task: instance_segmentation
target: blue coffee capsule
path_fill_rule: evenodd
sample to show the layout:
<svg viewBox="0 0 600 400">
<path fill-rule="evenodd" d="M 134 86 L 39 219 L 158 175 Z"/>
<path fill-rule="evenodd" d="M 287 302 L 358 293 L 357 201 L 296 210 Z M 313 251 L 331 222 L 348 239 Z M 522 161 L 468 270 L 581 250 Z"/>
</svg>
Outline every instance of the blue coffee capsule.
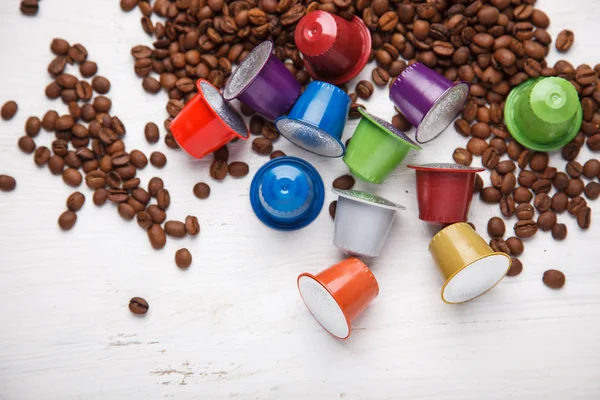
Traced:
<svg viewBox="0 0 600 400">
<path fill-rule="evenodd" d="M 278 118 L 275 122 L 277 128 L 282 135 L 299 147 L 316 154 L 327 157 L 340 157 L 344 155 L 345 148 L 341 140 L 351 101 L 350 96 L 334 85 L 319 81 L 312 81 L 296 102 L 288 116 Z"/>
<path fill-rule="evenodd" d="M 266 225 L 274 229 L 290 231 L 302 228 L 311 223 L 318 215 L 322 208 L 324 200 L 324 187 L 322 179 L 314 167 L 304 160 L 294 157 L 279 157 L 268 162 L 259 169 L 253 179 L 250 188 L 250 200 L 253 210 L 258 218 Z"/>
</svg>

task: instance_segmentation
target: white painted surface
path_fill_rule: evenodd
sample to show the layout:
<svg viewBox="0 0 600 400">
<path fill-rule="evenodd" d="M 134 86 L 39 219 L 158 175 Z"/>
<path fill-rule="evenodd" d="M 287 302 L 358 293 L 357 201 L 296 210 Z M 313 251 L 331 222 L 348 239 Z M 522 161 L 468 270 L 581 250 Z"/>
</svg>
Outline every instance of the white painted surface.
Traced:
<svg viewBox="0 0 600 400">
<path fill-rule="evenodd" d="M 38 18 L 21 17 L 16 0 L 0 2 L 1 100 L 16 99 L 21 107 L 13 122 L 0 122 L 0 171 L 16 176 L 18 188 L 14 193 L 0 193 L 0 400 L 58 399 L 339 399 L 598 399 L 600 395 L 600 277 L 597 247 L 600 224 L 596 221 L 584 235 L 569 215 L 559 216 L 569 227 L 569 239 L 558 244 L 543 232 L 527 242 L 522 275 L 504 281 L 490 293 L 469 304 L 451 307 L 440 300 L 441 279 L 426 250 L 434 231 L 417 219 L 413 171 L 401 168 L 382 186 L 356 185 L 407 206 L 408 210 L 399 214 L 383 255 L 369 263 L 380 283 L 381 294 L 355 325 L 349 341 L 336 341 L 311 318 L 296 290 L 296 276 L 303 271 L 316 272 L 344 258 L 331 243 L 334 228 L 325 208 L 313 225 L 294 233 L 278 233 L 263 226 L 252 214 L 247 195 L 251 177 L 212 185 L 211 199 L 199 202 L 192 194 L 193 183 L 207 179 L 208 161 L 195 161 L 160 144 L 151 146 L 143 141 L 143 125 L 149 120 L 162 124 L 166 95 L 146 96 L 133 72 L 129 49 L 137 43 L 151 43 L 139 25 L 140 13 L 122 14 L 116 0 L 43 0 Z M 128 149 L 163 150 L 169 158 L 167 169 L 159 172 L 174 198 L 168 217 L 180 220 L 190 213 L 199 217 L 203 233 L 196 239 L 170 240 L 163 251 L 153 251 L 137 224 L 123 221 L 111 205 L 95 208 L 88 188 L 81 189 L 89 197 L 72 232 L 62 233 L 55 223 L 71 190 L 15 148 L 26 117 L 53 108 L 65 113 L 64 105 L 44 99 L 51 36 L 84 43 L 102 73 L 112 80 L 113 111 L 126 123 Z M 595 0 L 539 0 L 552 19 L 551 36 L 568 26 L 576 31 L 576 43 L 568 57 L 576 63 L 600 61 L 597 33 L 600 4 Z M 452 149 L 465 141 L 451 129 L 418 154 L 412 153 L 405 162 L 450 162 Z M 280 138 L 275 147 L 308 160 L 320 170 L 327 184 L 346 171 L 343 161 L 313 157 Z M 544 269 L 563 269 L 569 281 L 561 292 L 548 289 L 540 282 Z M 249 160 L 253 173 L 266 159 L 252 153 L 247 142 L 231 145 L 232 159 Z M 394 113 L 384 90 L 380 90 L 368 104 L 370 111 L 389 119 Z M 474 200 L 471 215 L 480 232 L 497 209 Z M 150 302 L 150 312 L 140 319 L 126 309 L 131 296 L 142 296 Z M 193 265 L 185 272 L 174 266 L 174 252 L 185 245 L 194 255 Z M 150 165 L 140 175 L 146 181 L 157 172 Z M 352 133 L 357 121 L 348 123 L 344 139 Z M 49 143 L 50 135 L 42 133 L 37 143 Z M 328 191 L 327 203 L 335 197 Z"/>
</svg>

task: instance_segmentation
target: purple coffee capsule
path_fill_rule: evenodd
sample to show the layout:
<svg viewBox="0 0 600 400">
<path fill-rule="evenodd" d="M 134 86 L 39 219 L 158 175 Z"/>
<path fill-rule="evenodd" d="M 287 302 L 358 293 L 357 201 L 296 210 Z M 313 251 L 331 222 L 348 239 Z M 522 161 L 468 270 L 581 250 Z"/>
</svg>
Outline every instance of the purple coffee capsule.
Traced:
<svg viewBox="0 0 600 400">
<path fill-rule="evenodd" d="M 469 92 L 469 85 L 464 82 L 453 83 L 442 75 L 420 63 L 416 63 L 407 67 L 394 81 L 390 89 L 390 99 L 411 124 L 417 128 L 416 137 L 417 142 L 422 143 L 430 141 L 436 137 L 452 122 L 467 100 Z"/>
<path fill-rule="evenodd" d="M 265 41 L 257 46 L 250 52 L 232 75 L 225 87 L 223 93 L 224 101 L 239 100 L 261 115 L 273 120 L 285 114 L 291 109 L 301 92 L 301 86 L 287 68 L 273 53 L 273 42 Z"/>
</svg>

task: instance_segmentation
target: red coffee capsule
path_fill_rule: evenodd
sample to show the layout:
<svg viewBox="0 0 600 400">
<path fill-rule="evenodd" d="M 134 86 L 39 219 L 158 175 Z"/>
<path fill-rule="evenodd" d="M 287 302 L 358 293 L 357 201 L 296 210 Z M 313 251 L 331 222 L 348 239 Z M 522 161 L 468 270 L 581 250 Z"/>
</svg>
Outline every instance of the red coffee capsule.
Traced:
<svg viewBox="0 0 600 400">
<path fill-rule="evenodd" d="M 300 20 L 295 30 L 295 44 L 304 57 L 305 68 L 314 79 L 324 81 L 338 85 L 349 81 L 358 75 L 368 61 L 371 49 L 371 37 L 368 29 L 361 19 L 355 16 L 349 21 L 336 15 L 331 14 L 324 11 L 312 11 Z"/>
</svg>

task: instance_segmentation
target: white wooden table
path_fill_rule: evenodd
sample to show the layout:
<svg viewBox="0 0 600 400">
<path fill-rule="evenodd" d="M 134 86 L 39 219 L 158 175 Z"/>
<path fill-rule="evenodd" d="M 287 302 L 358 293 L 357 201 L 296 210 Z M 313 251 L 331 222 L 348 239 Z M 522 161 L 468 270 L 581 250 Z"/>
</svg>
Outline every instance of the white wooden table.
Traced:
<svg viewBox="0 0 600 400">
<path fill-rule="evenodd" d="M 401 167 L 381 186 L 358 185 L 407 206 L 394 227 L 384 254 L 370 264 L 380 284 L 381 294 L 354 326 L 353 336 L 347 341 L 334 340 L 312 319 L 298 296 L 295 277 L 303 271 L 316 272 L 344 258 L 332 245 L 333 226 L 326 207 L 335 197 L 328 191 L 324 210 L 312 225 L 294 233 L 281 233 L 268 229 L 253 216 L 247 196 L 251 177 L 212 184 L 211 198 L 202 202 L 191 194 L 195 182 L 208 179 L 208 160 L 194 161 L 181 152 L 144 142 L 143 127 L 150 120 L 162 125 L 166 95 L 148 96 L 132 71 L 131 46 L 151 41 L 140 28 L 140 12 L 122 13 L 116 0 L 43 0 L 36 19 L 20 15 L 17 0 L 0 1 L 1 85 L 0 102 L 16 99 L 20 110 L 12 122 L 0 122 L 0 171 L 17 177 L 18 190 L 0 195 L 0 400 L 84 399 L 311 399 L 600 399 L 600 273 L 597 250 L 600 228 L 597 215 L 589 232 L 583 234 L 569 215 L 559 217 L 569 228 L 568 240 L 558 243 L 545 232 L 526 242 L 522 275 L 506 279 L 493 291 L 468 305 L 449 306 L 440 301 L 441 278 L 426 249 L 433 231 L 417 219 L 414 172 Z M 168 218 L 182 219 L 188 214 L 197 214 L 203 230 L 197 239 L 169 240 L 165 250 L 153 251 L 137 223 L 122 220 L 111 203 L 97 209 L 91 201 L 91 190 L 81 187 L 88 199 L 72 232 L 61 232 L 56 222 L 72 190 L 16 148 L 26 117 L 54 108 L 63 114 L 67 107 L 44 97 L 52 36 L 84 44 L 103 75 L 112 81 L 113 112 L 126 123 L 128 149 L 163 150 L 168 156 L 167 168 L 160 172 L 149 166 L 140 174 L 144 182 L 156 174 L 163 177 L 173 199 Z M 576 32 L 576 43 L 568 56 L 575 64 L 600 62 L 600 45 L 597 40 L 600 5 L 596 0 L 538 0 L 538 4 L 552 18 L 551 36 L 568 27 Z M 407 162 L 451 161 L 452 150 L 465 142 L 451 127 L 444 135 L 408 157 Z M 334 178 L 348 171 L 342 161 L 313 157 L 280 138 L 275 148 L 306 159 L 317 167 L 328 187 Z M 252 173 L 266 161 L 240 142 L 231 146 L 231 158 L 249 162 Z M 560 291 L 550 290 L 541 283 L 542 272 L 553 267 L 566 273 L 567 285 Z M 481 233 L 496 209 L 475 199 L 470 216 Z M 374 113 L 390 119 L 394 111 L 383 89 L 367 104 Z M 131 296 L 142 296 L 150 302 L 150 312 L 139 319 L 126 308 Z M 188 247 L 194 255 L 193 265 L 185 272 L 175 267 L 174 254 L 179 247 Z M 48 145 L 51 135 L 42 132 L 36 142 Z M 343 139 L 350 136 L 357 122 L 349 121 Z M 554 157 L 557 166 L 564 164 L 560 157 Z M 559 58 L 553 50 L 550 63 Z"/>
</svg>

